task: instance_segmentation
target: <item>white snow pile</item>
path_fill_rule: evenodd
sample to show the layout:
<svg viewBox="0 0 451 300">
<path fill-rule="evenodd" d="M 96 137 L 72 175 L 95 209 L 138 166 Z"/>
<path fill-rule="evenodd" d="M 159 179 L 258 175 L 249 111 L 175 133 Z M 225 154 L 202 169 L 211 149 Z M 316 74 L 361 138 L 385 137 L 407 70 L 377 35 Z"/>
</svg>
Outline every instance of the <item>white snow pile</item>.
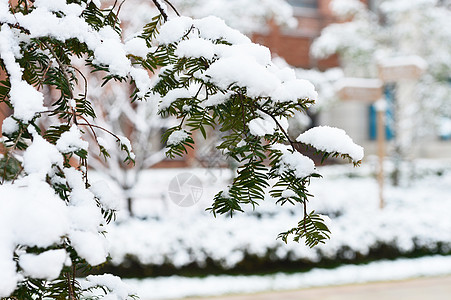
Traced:
<svg viewBox="0 0 451 300">
<path fill-rule="evenodd" d="M 306 177 L 310 175 L 316 171 L 314 163 L 310 158 L 296 151 L 294 152 L 290 151 L 288 145 L 276 144 L 271 147 L 281 152 L 282 153 L 281 160 L 281 164 L 279 167 L 279 172 L 283 173 L 286 169 L 294 171 L 296 177 L 301 179 Z"/>
<path fill-rule="evenodd" d="M 286 131 L 289 125 L 288 123 L 288 119 L 284 117 L 278 117 L 274 120 L 271 116 L 261 113 L 261 117 L 258 117 L 248 122 L 248 127 L 251 134 L 257 136 L 263 136 L 267 134 L 274 134 L 275 130 L 278 129 L 278 124 Z M 277 124 L 276 121 L 274 121 L 277 120 Z"/>
<path fill-rule="evenodd" d="M 210 276 L 202 278 L 174 276 L 143 279 L 123 279 L 126 283 L 135 288 L 142 299 L 170 299 L 190 297 L 204 297 L 228 294 L 267 292 L 326 286 L 397 280 L 402 280 L 427 276 L 442 276 L 451 274 L 451 256 L 431 256 L 414 259 L 399 259 L 392 261 L 385 261 L 373 262 L 366 265 L 352 265 L 342 266 L 335 269 L 314 269 L 308 272 L 290 274 L 280 273 L 258 276 L 232 276 L 228 275 Z"/>
<path fill-rule="evenodd" d="M 364 148 L 354 143 L 344 130 L 338 128 L 326 126 L 319 126 L 310 129 L 303 133 L 298 136 L 297 141 L 306 144 L 310 145 L 319 150 L 330 153 L 337 153 L 345 155 L 349 155 L 354 162 L 358 162 L 362 160 L 364 156 Z"/>
<path fill-rule="evenodd" d="M 49 250 L 40 254 L 22 254 L 19 259 L 19 263 L 20 267 L 24 270 L 25 275 L 31 277 L 52 280 L 58 277 L 61 271 L 61 268 L 68 258 L 67 252 L 63 249 L 59 249 L 57 250 Z"/>
<path fill-rule="evenodd" d="M 171 133 L 167 140 L 167 144 L 170 145 L 177 145 L 181 143 L 186 140 L 189 136 L 189 133 L 183 130 L 178 130 Z"/>
<path fill-rule="evenodd" d="M 56 146 L 58 150 L 62 153 L 67 153 L 74 152 L 81 149 L 87 151 L 89 145 L 88 142 L 81 139 L 81 133 L 80 131 L 75 124 L 72 126 L 69 131 L 64 132 L 58 140 Z"/>
<path fill-rule="evenodd" d="M 90 275 L 86 277 L 86 279 L 80 281 L 81 288 L 85 291 L 84 294 L 85 297 L 90 297 L 97 298 L 98 295 L 105 294 L 102 299 L 117 300 L 128 299 L 129 296 L 136 296 L 136 292 L 134 288 L 123 282 L 120 277 L 109 274 L 104 274 L 102 275 Z"/>
</svg>

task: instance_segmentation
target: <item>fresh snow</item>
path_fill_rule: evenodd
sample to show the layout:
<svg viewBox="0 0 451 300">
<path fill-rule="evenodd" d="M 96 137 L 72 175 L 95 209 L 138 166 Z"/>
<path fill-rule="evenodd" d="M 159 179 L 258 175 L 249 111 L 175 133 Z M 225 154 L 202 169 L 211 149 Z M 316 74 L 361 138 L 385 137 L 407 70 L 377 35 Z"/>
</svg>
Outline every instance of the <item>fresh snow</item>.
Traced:
<svg viewBox="0 0 451 300">
<path fill-rule="evenodd" d="M 0 297 L 6 297 L 14 290 L 21 277 L 16 268 L 16 264 L 13 260 L 13 253 L 18 245 L 33 247 L 47 247 L 59 243 L 61 239 L 69 230 L 69 212 L 67 207 L 47 184 L 34 174 L 17 180 L 14 186 L 8 183 L 0 185 L 0 238 Z M 44 265 L 37 272 L 36 260 L 47 260 L 47 256 L 35 259 L 31 258 L 23 258 L 22 263 L 29 275 L 34 276 L 53 277 L 55 266 L 61 270 L 62 265 L 56 257 L 50 258 L 57 264 L 53 266 Z"/>
<path fill-rule="evenodd" d="M 271 95 L 274 100 L 278 102 L 290 102 L 297 99 L 307 99 L 314 100 L 318 99 L 318 94 L 315 89 L 312 83 L 306 80 L 302 79 L 293 79 L 286 81 L 281 83 L 281 84 Z"/>
<path fill-rule="evenodd" d="M 310 145 L 319 150 L 331 153 L 337 152 L 341 154 L 345 154 L 350 156 L 354 162 L 358 162 L 362 160 L 364 156 L 364 148 L 354 143 L 344 130 L 337 128 L 326 126 L 319 126 L 310 129 L 303 133 L 298 136 L 297 141 Z"/>
<path fill-rule="evenodd" d="M 81 133 L 80 131 L 75 124 L 73 124 L 69 131 L 64 132 L 57 141 L 56 146 L 59 152 L 63 153 L 67 153 L 74 152 L 78 150 L 88 150 L 88 146 L 89 146 L 88 142 L 81 139 Z"/>
<path fill-rule="evenodd" d="M 38 134 L 34 134 L 34 141 L 27 149 L 23 155 L 23 161 L 24 169 L 27 174 L 40 174 L 38 175 L 41 179 L 45 179 L 45 176 L 50 173 L 54 165 L 62 167 L 63 163 L 63 159 L 56 147 L 45 140 L 40 136 Z"/>
<path fill-rule="evenodd" d="M 225 103 L 231 97 L 231 93 L 229 92 L 225 94 L 219 92 L 217 93 L 209 96 L 207 100 L 203 102 L 203 104 L 205 107 L 212 106 L 216 106 Z"/>
<path fill-rule="evenodd" d="M 282 154 L 281 159 L 281 163 L 279 171 L 281 173 L 285 171 L 286 169 L 294 171 L 296 177 L 301 179 L 306 177 L 310 175 L 316 171 L 315 166 L 313 160 L 306 156 L 296 151 L 294 152 L 291 151 L 289 146 L 280 144 L 276 144 L 272 146 L 272 148 L 281 152 Z"/>
<path fill-rule="evenodd" d="M 445 256 L 431 256 L 413 259 L 399 259 L 392 261 L 383 261 L 373 262 L 366 265 L 348 265 L 339 267 L 335 269 L 316 269 L 303 273 L 286 274 L 280 273 L 258 276 L 233 276 L 227 275 L 209 276 L 202 278 L 174 276 L 143 279 L 123 279 L 127 284 L 135 289 L 140 297 L 145 300 L 156 299 L 170 299 L 190 297 L 198 297 L 217 296 L 227 294 L 250 293 L 299 289 L 315 287 L 397 280 L 401 280 L 426 276 L 442 276 L 451 274 L 451 257 Z"/>
<path fill-rule="evenodd" d="M 24 254 L 20 255 L 19 260 L 19 264 L 25 273 L 25 275 L 36 278 L 51 280 L 58 278 L 62 269 L 63 265 L 67 259 L 68 255 L 64 249 L 59 249 L 57 250 L 49 250 L 39 254 Z"/>
<path fill-rule="evenodd" d="M 248 123 L 249 130 L 252 135 L 259 136 L 264 136 L 268 134 L 270 135 L 274 133 L 277 127 L 277 125 L 274 120 L 272 120 L 269 116 L 265 119 L 261 118 L 257 118 L 253 119 L 250 121 Z"/>
<path fill-rule="evenodd" d="M 166 95 L 161 98 L 161 101 L 159 107 L 161 109 L 165 109 L 169 107 L 172 103 L 178 99 L 185 98 L 191 98 L 195 96 L 198 89 L 198 87 L 196 86 L 192 86 L 188 89 L 182 88 L 178 88 L 170 90 Z"/>
<path fill-rule="evenodd" d="M 183 130 L 179 130 L 171 133 L 172 134 L 168 137 L 167 144 L 170 145 L 177 145 L 181 143 L 186 140 L 189 136 L 188 132 L 187 132 Z"/>
<path fill-rule="evenodd" d="M 296 102 L 300 99 L 316 100 L 319 96 L 313 85 L 307 80 L 296 78 L 295 72 L 286 67 L 280 68 L 272 62 L 269 48 L 251 42 L 249 38 L 237 31 L 229 27 L 222 21 L 215 17 L 211 16 L 196 20 L 185 17 L 174 18 L 167 22 L 161 27 L 160 34 L 157 39 L 162 44 L 175 44 L 176 48 L 174 52 L 178 57 L 198 58 L 203 57 L 211 63 L 207 70 L 196 77 L 203 81 L 210 82 L 222 89 L 226 90 L 233 86 L 245 88 L 248 96 L 255 98 L 260 97 L 269 98 L 275 102 Z M 176 100 L 182 98 L 190 98 L 200 93 L 199 89 L 195 84 L 186 89 L 180 88 L 169 91 L 161 100 L 160 109 L 166 109 Z M 210 106 L 216 102 L 207 100 L 202 106 Z M 224 40 L 231 44 L 217 43 L 221 40 Z M 164 69 L 159 73 L 164 75 Z"/>
<path fill-rule="evenodd" d="M 150 51 L 150 49 L 148 48 L 145 40 L 140 38 L 135 37 L 125 43 L 125 49 L 127 53 L 127 54 L 131 54 L 137 56 L 145 58 Z"/>
<path fill-rule="evenodd" d="M 107 208 L 105 209 L 117 210 L 120 204 L 120 201 L 118 196 L 112 192 L 111 188 L 107 182 L 103 180 L 99 180 L 91 183 L 90 191 L 98 198 L 103 207 Z"/>
<path fill-rule="evenodd" d="M 281 83 L 275 75 L 268 71 L 266 67 L 258 63 L 254 56 L 238 55 L 233 57 L 226 57 L 216 61 L 208 68 L 204 75 L 205 77 L 209 78 L 211 82 L 221 88 L 226 89 L 231 85 L 235 84 L 247 88 L 247 95 L 251 97 L 259 97 L 270 96 L 272 92 L 276 90 Z"/>
<path fill-rule="evenodd" d="M 13 119 L 12 116 L 11 116 L 4 119 L 2 125 L 2 133 L 6 135 L 10 135 L 19 130 L 19 126 L 16 120 Z"/>
<path fill-rule="evenodd" d="M 188 40 L 184 40 L 179 43 L 175 52 L 176 55 L 182 57 L 193 57 L 198 58 L 203 57 L 209 60 L 213 59 L 215 52 L 215 46 L 211 41 L 200 38 L 193 38 Z"/>
<path fill-rule="evenodd" d="M 86 279 L 81 280 L 80 284 L 83 290 L 93 289 L 103 287 L 103 291 L 106 295 L 101 299 L 116 300 L 128 299 L 128 296 L 136 295 L 136 291 L 127 284 L 122 281 L 120 277 L 109 274 L 104 274 L 102 275 L 90 275 L 86 277 Z M 84 295 L 88 297 L 97 296 L 103 293 L 99 291 L 99 293 L 85 292 Z"/>
<path fill-rule="evenodd" d="M 204 209 L 210 206 L 214 194 L 228 185 L 231 174 L 226 170 L 188 169 L 203 182 L 203 196 L 196 205 L 185 208 L 177 207 L 167 196 L 169 183 L 177 174 L 188 170 L 150 170 L 143 174 L 132 194 L 136 199 L 134 203 L 136 218 L 129 218 L 124 210 L 118 214 L 118 223 L 109 228 L 107 237 L 111 245 L 110 251 L 113 264 L 120 264 L 130 255 L 144 264 L 161 264 L 166 261 L 180 267 L 193 263 L 203 264 L 207 256 L 227 269 L 233 267 L 242 260 L 245 252 L 263 258 L 269 249 L 273 249 L 276 259 L 304 260 L 315 262 L 323 258 L 335 260 L 343 249 L 350 249 L 341 254 L 350 259 L 358 255 L 366 255 L 381 242 L 399 249 L 401 253 L 408 253 L 417 247 L 423 247 L 433 252 L 440 244 L 451 249 L 451 220 L 446 214 L 451 210 L 450 167 L 442 161 L 431 168 L 432 162 L 427 161 L 417 166 L 414 179 L 411 184 L 398 187 L 386 186 L 385 195 L 386 208 L 379 210 L 378 186 L 376 180 L 369 175 L 376 171 L 377 161 L 367 160 L 362 167 L 356 168 L 349 166 L 320 167 L 315 171 L 325 177 L 319 180 L 313 180 L 308 190 L 314 196 L 308 204 L 308 209 L 330 217 L 331 240 L 311 249 L 300 244 L 292 242 L 285 244 L 276 239 L 277 235 L 297 224 L 302 215 L 297 206 L 281 206 L 275 204 L 276 199 L 268 198 L 257 207 L 258 216 L 248 206 L 246 214 L 238 214 L 231 218 L 222 217 L 214 218 Z M 389 172 L 392 167 L 389 163 L 385 169 Z M 149 182 L 153 182 L 153 189 L 148 188 Z M 442 176 L 432 175 L 440 171 Z"/>
</svg>

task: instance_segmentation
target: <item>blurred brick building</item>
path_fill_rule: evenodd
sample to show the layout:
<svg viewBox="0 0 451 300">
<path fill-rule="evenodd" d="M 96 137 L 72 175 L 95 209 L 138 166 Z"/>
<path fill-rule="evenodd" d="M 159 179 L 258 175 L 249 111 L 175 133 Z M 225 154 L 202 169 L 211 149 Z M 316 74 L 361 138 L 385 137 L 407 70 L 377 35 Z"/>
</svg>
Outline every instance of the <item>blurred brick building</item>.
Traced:
<svg viewBox="0 0 451 300">
<path fill-rule="evenodd" d="M 270 24 L 269 29 L 264 32 L 254 34 L 253 40 L 258 43 L 266 46 L 271 49 L 272 53 L 277 55 L 285 59 L 287 63 L 295 67 L 308 69 L 315 68 L 322 70 L 339 65 L 335 56 L 325 60 L 316 60 L 310 54 L 310 47 L 314 39 L 319 36 L 322 29 L 335 21 L 329 8 L 330 0 L 287 0 L 293 7 L 295 16 L 298 22 L 297 28 L 284 29 L 280 28 L 273 24 Z"/>
</svg>

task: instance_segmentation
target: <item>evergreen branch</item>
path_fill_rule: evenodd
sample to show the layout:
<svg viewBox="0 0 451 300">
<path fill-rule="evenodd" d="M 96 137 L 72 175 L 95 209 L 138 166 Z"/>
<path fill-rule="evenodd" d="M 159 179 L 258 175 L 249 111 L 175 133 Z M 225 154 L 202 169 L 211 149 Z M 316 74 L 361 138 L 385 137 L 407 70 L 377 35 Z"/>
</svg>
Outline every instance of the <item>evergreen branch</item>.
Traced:
<svg viewBox="0 0 451 300">
<path fill-rule="evenodd" d="M 2 180 L 1 184 L 3 185 L 6 177 L 6 169 L 9 162 L 11 156 L 9 155 L 7 155 L 7 158 L 5 164 Z M 18 137 L 16 139 L 14 143 L 10 148 L 12 148 L 14 150 L 16 148 L 19 141 L 23 133 L 23 128 L 21 128 L 19 132 Z M 19 172 L 15 175 L 19 176 L 17 175 L 21 172 Z M 13 180 L 14 181 L 15 177 Z"/>
<path fill-rule="evenodd" d="M 13 24 L 14 23 L 4 22 L 0 22 L 0 25 L 6 24 L 13 28 L 18 29 L 19 29 L 25 33 L 29 35 L 31 34 L 29 30 L 21 26 L 18 22 Z"/>
<path fill-rule="evenodd" d="M 54 51 L 52 47 L 50 47 L 48 43 L 46 41 L 42 41 L 42 42 L 51 53 L 57 62 L 65 78 L 69 87 L 70 87 L 70 83 L 71 81 L 67 71 L 66 67 L 61 61 Z M 73 99 L 73 93 L 72 89 L 68 88 L 69 92 L 70 99 Z"/>
</svg>

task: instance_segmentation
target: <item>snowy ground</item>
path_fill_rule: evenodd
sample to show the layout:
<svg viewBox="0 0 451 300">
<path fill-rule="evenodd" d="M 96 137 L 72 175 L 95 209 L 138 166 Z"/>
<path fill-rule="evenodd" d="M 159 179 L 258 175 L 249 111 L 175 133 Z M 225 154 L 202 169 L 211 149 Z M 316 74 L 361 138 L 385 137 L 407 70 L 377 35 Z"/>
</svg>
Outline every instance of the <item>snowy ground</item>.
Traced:
<svg viewBox="0 0 451 300">
<path fill-rule="evenodd" d="M 313 195 L 308 207 L 331 217 L 331 240 L 325 244 L 311 249 L 294 242 L 286 244 L 276 239 L 277 234 L 290 228 L 303 216 L 300 207 L 286 206 L 276 206 L 271 198 L 265 201 L 254 211 L 229 218 L 222 216 L 215 218 L 205 210 L 215 193 L 226 184 L 229 175 L 227 170 L 216 170 L 212 173 L 203 169 L 177 169 L 151 170 L 144 175 L 136 190 L 137 198 L 134 209 L 139 218 L 128 218 L 125 213 L 119 214 L 117 224 L 108 230 L 111 244 L 111 255 L 114 263 L 119 265 L 127 255 L 135 257 L 143 264 L 161 264 L 164 260 L 180 267 L 195 262 L 201 265 L 208 256 L 228 269 L 243 259 L 244 251 L 264 258 L 268 249 L 275 250 L 272 259 L 306 260 L 316 262 L 322 258 L 335 259 L 339 256 L 351 259 L 357 254 L 365 255 L 380 243 L 394 246 L 404 254 L 420 247 L 433 251 L 439 246 L 444 253 L 451 248 L 451 219 L 449 215 L 451 208 L 451 168 L 443 162 L 426 162 L 418 164 L 415 170 L 408 169 L 412 179 L 404 182 L 402 187 L 387 186 L 385 193 L 386 208 L 382 211 L 378 207 L 379 201 L 377 183 L 371 175 L 373 168 L 371 163 L 356 169 L 350 166 L 321 167 L 320 172 L 324 178 L 313 181 L 310 190 Z M 200 201 L 190 207 L 180 207 L 168 198 L 168 188 L 172 179 L 183 172 L 190 172 L 198 177 L 203 185 Z"/>
<path fill-rule="evenodd" d="M 438 276 L 451 274 L 451 256 L 431 256 L 414 259 L 400 259 L 393 261 L 386 261 L 374 262 L 367 265 L 351 265 L 339 267 L 335 269 L 317 269 L 304 273 L 290 274 L 280 273 L 262 276 L 210 276 L 203 278 L 191 278 L 176 276 L 145 279 L 141 280 L 131 279 L 125 279 L 124 282 L 134 289 L 143 300 L 158 299 L 170 299 L 194 296 L 214 296 L 226 294 L 249 293 L 268 291 L 278 291 L 312 287 L 327 286 L 393 280 L 397 280 L 427 276 Z"/>
<path fill-rule="evenodd" d="M 226 268 L 232 268 L 243 258 L 245 252 L 264 258 L 269 249 L 274 253 L 268 259 L 317 262 L 323 259 L 352 258 L 358 255 L 364 255 L 379 244 L 384 243 L 395 247 L 402 253 L 408 253 L 415 249 L 422 248 L 434 251 L 449 252 L 451 248 L 451 164 L 446 161 L 418 161 L 414 166 L 406 166 L 401 187 L 393 187 L 387 184 L 385 191 L 386 206 L 383 210 L 379 209 L 378 189 L 374 174 L 377 164 L 369 160 L 360 169 L 342 165 L 322 167 L 318 170 L 324 178 L 315 180 L 309 189 L 315 197 L 310 200 L 309 208 L 330 216 L 331 239 L 326 244 L 310 249 L 301 244 L 290 242 L 286 244 L 276 239 L 277 234 L 292 227 L 302 216 L 299 206 L 275 206 L 273 199 L 268 199 L 253 212 L 236 215 L 232 219 L 220 216 L 215 218 L 205 210 L 215 193 L 227 184 L 231 174 L 226 170 L 178 169 L 150 170 L 143 175 L 136 191 L 135 210 L 137 217 L 129 218 L 125 212 L 119 213 L 117 224 L 109 228 L 108 238 L 111 244 L 112 263 L 119 264 L 128 256 L 133 256 L 143 264 L 158 264 L 169 262 L 178 268 L 196 262 L 201 266 L 208 257 Z M 365 266 L 343 266 L 333 270 L 313 270 L 307 273 L 290 275 L 282 274 L 242 277 L 210 276 L 203 279 L 172 277 L 127 281 L 139 290 L 143 299 L 160 299 L 196 295 L 208 295 L 298 288 L 303 287 L 447 274 L 451 274 L 451 257 L 436 256 L 412 260 L 398 260 L 394 262 L 375 262 Z M 182 187 L 180 193 L 189 193 L 195 191 L 196 204 L 186 207 L 177 206 L 169 197 L 168 189 L 172 189 L 171 180 L 185 171 L 198 177 L 202 185 L 202 189 Z M 392 167 L 388 163 L 386 169 Z"/>
</svg>

